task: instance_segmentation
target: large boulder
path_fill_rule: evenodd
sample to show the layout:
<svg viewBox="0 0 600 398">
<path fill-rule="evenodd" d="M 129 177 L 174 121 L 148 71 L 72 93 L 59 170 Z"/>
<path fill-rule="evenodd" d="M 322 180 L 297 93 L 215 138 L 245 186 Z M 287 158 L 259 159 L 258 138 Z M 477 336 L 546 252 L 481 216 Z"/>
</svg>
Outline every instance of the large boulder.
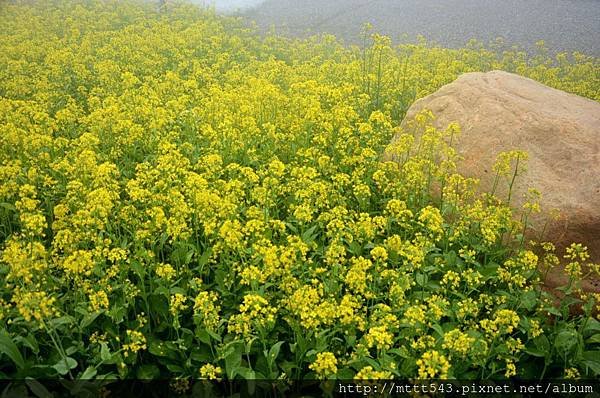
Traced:
<svg viewBox="0 0 600 398">
<path fill-rule="evenodd" d="M 527 171 L 518 178 L 516 190 L 512 194 L 511 205 L 520 208 L 529 187 L 537 188 L 543 195 L 540 203 L 543 209 L 557 209 L 561 212 L 557 221 L 543 214 L 532 219 L 533 230 L 541 231 L 547 222 L 545 240 L 552 241 L 561 249 L 573 242 L 579 242 L 588 247 L 592 262 L 600 262 L 600 103 L 548 87 L 533 80 L 502 71 L 494 71 L 486 73 L 467 73 L 430 95 L 415 102 L 409 110 L 403 124 L 409 123 L 423 109 L 430 109 L 436 118 L 433 125 L 444 129 L 450 122 L 458 122 L 462 132 L 456 147 L 464 159 L 458 170 L 466 176 L 479 178 L 481 191 L 491 191 L 496 175 L 492 168 L 499 152 L 517 149 L 528 151 Z M 564 274 L 550 274 L 546 284 L 557 285 L 564 283 Z M 585 290 L 600 291 L 597 278 L 584 282 Z"/>
</svg>

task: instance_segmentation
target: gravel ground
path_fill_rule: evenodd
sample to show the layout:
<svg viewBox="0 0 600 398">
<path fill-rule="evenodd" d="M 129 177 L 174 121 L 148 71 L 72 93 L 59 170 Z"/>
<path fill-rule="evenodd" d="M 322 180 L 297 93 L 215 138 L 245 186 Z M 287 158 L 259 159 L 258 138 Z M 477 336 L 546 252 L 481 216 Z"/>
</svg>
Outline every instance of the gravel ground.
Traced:
<svg viewBox="0 0 600 398">
<path fill-rule="evenodd" d="M 487 43 L 499 37 L 503 38 L 507 46 L 517 45 L 529 50 L 535 49 L 535 41 L 542 39 L 551 52 L 578 51 L 600 58 L 600 0 L 370 0 L 266 0 L 261 4 L 241 13 L 254 20 L 264 29 L 275 27 L 276 31 L 285 34 L 300 36 L 324 32 L 332 33 L 350 43 L 357 43 L 362 24 L 369 21 L 378 32 L 389 36 L 396 42 L 414 42 L 418 35 L 423 35 L 426 39 L 448 47 L 461 47 L 470 39 L 474 38 Z"/>
</svg>

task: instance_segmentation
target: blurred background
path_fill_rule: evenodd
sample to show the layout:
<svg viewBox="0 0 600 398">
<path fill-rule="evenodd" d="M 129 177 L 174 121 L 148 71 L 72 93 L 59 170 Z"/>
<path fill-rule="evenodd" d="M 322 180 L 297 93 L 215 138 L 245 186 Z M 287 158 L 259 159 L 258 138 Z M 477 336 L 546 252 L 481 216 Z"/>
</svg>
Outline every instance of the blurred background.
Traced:
<svg viewBox="0 0 600 398">
<path fill-rule="evenodd" d="M 521 46 L 528 50 L 535 50 L 535 43 L 544 37 L 546 47 L 552 52 L 566 52 L 580 51 L 588 55 L 600 56 L 600 0 L 369 0 L 194 0 L 195 3 L 214 6 L 218 12 L 240 14 L 256 21 L 262 30 L 273 28 L 280 34 L 303 36 L 320 33 L 332 33 L 347 42 L 356 43 L 360 41 L 360 29 L 365 22 L 371 23 L 375 31 L 389 36 L 396 42 L 415 42 L 420 34 L 428 41 L 432 41 L 446 47 L 463 47 L 471 38 L 487 43 L 503 37 L 498 45 L 509 47 L 514 45 Z"/>
</svg>

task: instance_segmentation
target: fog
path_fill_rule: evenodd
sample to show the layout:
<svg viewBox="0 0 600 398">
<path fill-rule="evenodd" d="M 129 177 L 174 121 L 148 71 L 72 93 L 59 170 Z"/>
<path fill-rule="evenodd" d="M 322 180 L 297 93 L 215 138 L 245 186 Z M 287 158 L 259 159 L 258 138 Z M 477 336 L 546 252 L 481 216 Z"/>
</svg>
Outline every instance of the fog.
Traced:
<svg viewBox="0 0 600 398">
<path fill-rule="evenodd" d="M 273 26 L 278 33 L 296 36 L 303 36 L 321 33 L 332 33 L 347 42 L 359 43 L 361 39 L 360 32 L 364 22 L 371 22 L 376 31 L 389 36 L 396 42 L 415 42 L 419 36 L 447 47 L 464 47 L 470 39 L 476 39 L 487 43 L 503 37 L 506 48 L 515 45 L 534 51 L 536 41 L 543 39 L 552 52 L 569 51 L 581 51 L 589 55 L 600 56 L 600 0 L 187 0 L 197 4 L 214 7 L 218 12 L 227 14 L 237 12 L 257 22 L 258 26 L 268 31 Z"/>
<path fill-rule="evenodd" d="M 265 0 L 192 0 L 193 3 L 205 5 L 210 6 L 214 6 L 217 11 L 222 12 L 227 12 L 242 11 L 258 5 Z"/>
<path fill-rule="evenodd" d="M 502 37 L 506 46 L 518 45 L 535 52 L 535 42 L 543 39 L 551 52 L 569 51 L 581 51 L 589 55 L 600 56 L 600 0 L 267 0 L 243 13 L 266 29 L 274 26 L 279 33 L 303 36 L 325 32 L 335 34 L 338 38 L 357 43 L 361 42 L 360 32 L 364 22 L 370 22 L 377 32 L 390 36 L 394 42 L 414 42 L 419 35 L 447 47 L 463 47 L 471 38 L 486 42 Z"/>
</svg>

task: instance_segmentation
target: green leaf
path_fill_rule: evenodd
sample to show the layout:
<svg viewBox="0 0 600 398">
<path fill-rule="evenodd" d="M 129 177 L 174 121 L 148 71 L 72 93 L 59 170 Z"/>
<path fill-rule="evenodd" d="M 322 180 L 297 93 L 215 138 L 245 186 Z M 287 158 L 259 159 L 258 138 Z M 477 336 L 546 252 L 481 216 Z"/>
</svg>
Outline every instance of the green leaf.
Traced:
<svg viewBox="0 0 600 398">
<path fill-rule="evenodd" d="M 523 307 L 530 311 L 537 305 L 538 301 L 537 292 L 533 290 L 529 291 L 522 295 L 520 300 Z"/>
<path fill-rule="evenodd" d="M 593 371 L 596 376 L 600 375 L 600 362 L 597 361 L 585 360 L 581 362 L 582 364 Z"/>
<path fill-rule="evenodd" d="M 99 311 L 95 311 L 95 312 L 84 315 L 80 323 L 80 328 L 83 329 L 85 328 L 94 322 L 98 316 L 105 312 L 103 311 L 105 310 L 101 310 Z"/>
<path fill-rule="evenodd" d="M 545 357 L 546 355 L 546 353 L 537 348 L 531 347 L 527 347 L 524 351 L 528 354 L 537 357 Z"/>
<path fill-rule="evenodd" d="M 444 254 L 444 257 L 445 261 L 449 267 L 453 267 L 456 263 L 457 261 L 457 257 L 456 252 L 452 250 Z"/>
<path fill-rule="evenodd" d="M 9 211 L 16 211 L 16 207 L 12 204 L 4 202 L 0 202 L 0 207 L 5 209 Z"/>
<path fill-rule="evenodd" d="M 146 272 L 146 267 L 139 261 L 135 260 L 131 262 L 131 269 L 141 278 L 139 279 L 144 279 Z"/>
<path fill-rule="evenodd" d="M 31 378 L 27 378 L 25 382 L 32 392 L 39 398 L 52 398 L 53 396 L 40 382 Z"/>
<path fill-rule="evenodd" d="M 438 333 L 440 337 L 442 337 L 444 336 L 444 332 L 442 328 L 439 324 L 433 324 L 431 327 Z"/>
<path fill-rule="evenodd" d="M 20 398 L 29 396 L 29 392 L 27 386 L 21 383 L 16 384 L 8 383 L 4 389 L 0 391 L 1 393 L 0 398 Z M 3 376 L 4 379 L 4 375 Z"/>
<path fill-rule="evenodd" d="M 600 333 L 599 333 L 592 336 L 585 340 L 587 344 L 600 343 Z"/>
<path fill-rule="evenodd" d="M 148 343 L 148 350 L 151 354 L 156 356 L 169 358 L 175 360 L 179 359 L 178 354 L 179 351 L 173 342 L 166 342 L 158 340 L 150 340 Z"/>
<path fill-rule="evenodd" d="M 203 252 L 198 261 L 198 266 L 201 267 L 202 267 L 207 264 L 210 257 L 212 253 L 212 248 L 210 248 Z"/>
<path fill-rule="evenodd" d="M 71 357 L 65 357 L 67 358 L 62 358 L 52 367 L 61 375 L 65 375 L 72 369 L 76 368 L 77 366 L 77 361 Z"/>
<path fill-rule="evenodd" d="M 190 357 L 193 361 L 202 362 L 207 362 L 211 361 L 213 357 L 209 347 L 208 347 L 204 345 L 195 345 L 192 349 L 190 356 Z"/>
<path fill-rule="evenodd" d="M 101 343 L 101 352 L 100 350 L 101 360 L 104 362 L 110 361 L 112 357 L 112 354 L 111 354 L 108 346 L 107 343 Z"/>
<path fill-rule="evenodd" d="M 181 373 L 185 370 L 180 366 L 175 364 L 167 364 L 166 366 L 169 371 L 173 373 Z"/>
<path fill-rule="evenodd" d="M 362 254 L 362 247 L 358 242 L 354 241 L 353 241 L 349 243 L 349 247 L 348 248 L 350 253 L 351 253 L 356 256 L 360 256 L 358 255 Z"/>
<path fill-rule="evenodd" d="M 600 361 L 600 350 L 594 350 L 592 351 L 586 351 L 582 354 L 583 358 L 587 360 Z"/>
<path fill-rule="evenodd" d="M 314 234 L 314 233 L 318 226 L 319 225 L 314 225 L 305 231 L 302 235 L 302 241 L 306 243 L 310 243 L 315 240 L 316 234 Z"/>
<path fill-rule="evenodd" d="M 388 351 L 390 354 L 394 354 L 399 356 L 399 357 L 407 359 L 412 357 L 410 353 L 406 347 L 404 346 L 402 346 L 396 349 L 392 349 Z"/>
<path fill-rule="evenodd" d="M 599 349 L 594 351 L 587 351 L 583 353 L 584 360 L 580 362 L 593 371 L 596 376 L 600 374 L 600 353 Z"/>
<path fill-rule="evenodd" d="M 73 325 L 75 322 L 75 318 L 71 316 L 66 315 L 61 317 L 49 320 L 48 322 L 51 326 L 56 327 L 64 325 Z"/>
<path fill-rule="evenodd" d="M 581 333 L 585 336 L 589 334 L 593 334 L 593 332 L 600 332 L 600 322 L 595 319 L 590 317 L 585 321 L 585 325 Z"/>
<path fill-rule="evenodd" d="M 108 312 L 108 316 L 112 319 L 113 322 L 117 324 L 122 322 L 126 313 L 126 309 L 123 307 L 119 306 L 115 306 Z"/>
<path fill-rule="evenodd" d="M 0 330 L 0 352 L 8 356 L 15 364 L 19 369 L 23 369 L 25 366 L 24 358 L 22 356 L 18 348 L 10 336 L 5 330 Z"/>
<path fill-rule="evenodd" d="M 562 313 L 556 308 L 552 306 L 549 306 L 544 308 L 544 311 L 548 312 L 550 314 L 557 316 L 562 316 Z"/>
<path fill-rule="evenodd" d="M 284 343 L 284 341 L 279 341 L 270 348 L 268 355 L 268 360 L 271 364 L 278 357 L 281 347 Z"/>
<path fill-rule="evenodd" d="M 252 380 L 256 379 L 256 372 L 251 369 L 244 367 L 241 367 L 237 368 L 237 374 L 241 376 L 242 376 L 243 379 L 248 380 Z"/>
<path fill-rule="evenodd" d="M 498 264 L 491 262 L 489 264 L 483 267 L 479 270 L 480 272 L 486 279 L 493 278 L 497 273 L 499 266 Z"/>
<path fill-rule="evenodd" d="M 346 367 L 347 368 L 339 369 L 336 375 L 339 380 L 352 380 L 356 372 L 351 369 Z"/>
<path fill-rule="evenodd" d="M 243 349 L 243 344 L 240 342 L 233 342 L 230 347 L 226 347 L 228 352 L 224 359 L 225 359 L 225 365 L 227 377 L 230 379 L 233 379 L 237 373 L 238 370 L 241 366 L 242 357 Z"/>
<path fill-rule="evenodd" d="M 157 379 L 160 375 L 160 371 L 158 367 L 156 365 L 152 364 L 148 364 L 141 366 L 137 371 L 137 375 L 138 379 L 144 380 L 148 380 Z"/>
<path fill-rule="evenodd" d="M 197 328 L 195 334 L 198 339 L 203 343 L 210 345 L 211 341 L 211 336 L 206 329 L 202 328 Z"/>
<path fill-rule="evenodd" d="M 216 341 L 221 342 L 222 340 L 222 339 L 221 335 L 210 330 L 207 330 L 207 333 Z"/>
<path fill-rule="evenodd" d="M 550 343 L 548 339 L 545 335 L 535 337 L 534 342 L 535 346 L 538 350 L 542 352 L 546 352 L 546 353 L 550 351 Z"/>
<path fill-rule="evenodd" d="M 560 331 L 556 336 L 554 345 L 558 352 L 564 355 L 568 354 L 574 349 L 577 344 L 578 340 L 578 335 L 576 331 L 570 329 L 566 329 Z"/>
<path fill-rule="evenodd" d="M 92 379 L 97 373 L 97 369 L 94 367 L 91 366 L 87 368 L 79 378 L 79 379 L 86 380 Z"/>
<path fill-rule="evenodd" d="M 33 353 L 38 354 L 39 352 L 39 346 L 36 339 L 34 335 L 30 334 L 26 336 L 17 336 L 13 339 L 15 343 L 27 348 L 32 349 Z"/>
</svg>

